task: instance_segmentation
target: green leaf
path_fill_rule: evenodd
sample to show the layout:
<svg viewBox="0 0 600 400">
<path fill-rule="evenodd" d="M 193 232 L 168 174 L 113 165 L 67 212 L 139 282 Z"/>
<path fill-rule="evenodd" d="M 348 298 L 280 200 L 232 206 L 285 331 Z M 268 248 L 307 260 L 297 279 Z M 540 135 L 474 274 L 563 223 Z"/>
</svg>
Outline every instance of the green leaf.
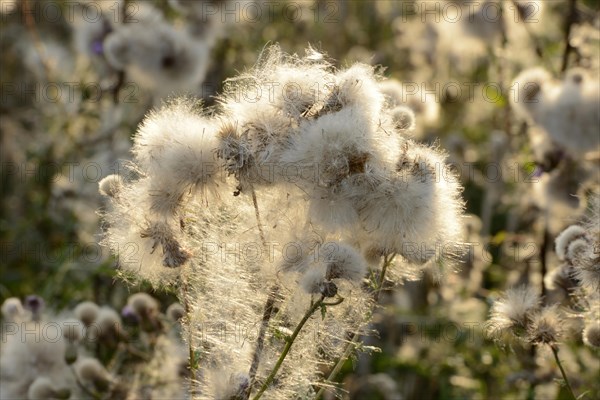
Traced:
<svg viewBox="0 0 600 400">
<path fill-rule="evenodd" d="M 326 306 L 325 304 L 321 304 L 320 306 L 321 312 L 322 320 L 324 320 L 326 315 Z"/>
</svg>

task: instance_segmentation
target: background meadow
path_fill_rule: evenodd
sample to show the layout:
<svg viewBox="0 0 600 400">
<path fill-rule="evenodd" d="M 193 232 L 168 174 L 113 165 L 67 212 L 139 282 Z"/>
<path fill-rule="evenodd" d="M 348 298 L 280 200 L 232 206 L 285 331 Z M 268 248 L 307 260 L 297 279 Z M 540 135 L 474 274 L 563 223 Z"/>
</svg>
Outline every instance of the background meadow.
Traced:
<svg viewBox="0 0 600 400">
<path fill-rule="evenodd" d="M 600 5 L 594 0 L 411 1 L 236 1 L 132 0 L 74 1 L 0 0 L 1 91 L 0 112 L 2 192 L 0 227 L 0 297 L 4 322 L 0 366 L 1 398 L 116 398 L 139 399 L 205 398 L 202 385 L 212 385 L 211 397 L 241 399 L 247 378 L 232 374 L 222 378 L 196 375 L 190 384 L 190 371 L 203 367 L 203 354 L 189 343 L 216 336 L 234 339 L 211 342 L 241 350 L 244 339 L 255 341 L 259 324 L 222 326 L 209 318 L 194 326 L 191 319 L 213 306 L 212 315 L 229 312 L 228 288 L 238 288 L 236 281 L 218 288 L 215 302 L 201 290 L 191 296 L 181 288 L 156 285 L 155 275 L 138 280 L 108 248 L 105 232 L 127 217 L 127 212 L 106 219 L 116 205 L 98 191 L 101 180 L 115 173 L 127 178 L 145 174 L 131 166 L 133 140 L 146 115 L 180 94 L 199 101 L 208 114 L 223 107 L 233 116 L 261 113 L 271 94 L 285 90 L 262 63 L 274 44 L 285 54 L 297 54 L 304 64 L 323 56 L 336 74 L 359 62 L 373 67 L 374 89 L 389 107 L 410 107 L 409 124 L 399 128 L 404 139 L 436 149 L 446 164 L 436 163 L 438 180 L 457 176 L 464 208 L 459 231 L 462 251 L 453 256 L 454 262 L 412 267 L 406 255 L 396 257 L 392 275 L 380 281 L 372 317 L 359 331 L 365 335 L 359 352 L 340 364 L 339 385 L 327 386 L 323 398 L 374 399 L 571 399 L 571 391 L 584 400 L 600 397 L 600 301 L 599 230 L 600 188 Z M 228 238 L 230 228 L 247 235 L 246 225 L 227 225 L 237 212 L 255 218 L 252 206 L 236 208 L 231 199 L 223 201 L 223 209 L 203 220 L 189 216 L 219 204 L 200 196 L 189 206 L 187 224 Z M 59 345 L 48 342 L 49 331 L 37 331 L 43 340 L 34 347 L 15 327 L 47 326 L 52 321 L 59 325 Z M 312 393 L 291 389 L 265 394 L 264 398 L 314 398 L 319 386 Z M 284 201 L 269 192 L 263 210 L 264 219 Z M 250 86 L 230 78 L 256 76 L 272 86 Z M 308 328 L 316 337 L 327 320 L 317 312 Z M 318 93 L 329 90 L 321 81 L 305 78 L 303 86 Z M 313 368 L 318 377 L 326 377 L 332 366 L 325 363 Z M 216 265 L 209 280 L 230 268 Z M 370 97 L 364 96 L 355 101 L 368 109 Z M 95 337 L 88 328 L 94 324 L 103 327 Z M 355 311 L 364 313 L 369 303 L 365 300 Z M 524 293 L 511 296 L 510 288 L 523 288 Z M 559 348 L 560 369 L 552 352 Z M 561 368 L 569 379 L 570 389 L 565 385 Z M 334 360 L 339 353 L 318 355 Z M 192 278 L 189 286 L 204 287 Z M 291 352 L 292 363 L 303 363 Z M 66 322 L 76 327 L 66 332 Z"/>
</svg>

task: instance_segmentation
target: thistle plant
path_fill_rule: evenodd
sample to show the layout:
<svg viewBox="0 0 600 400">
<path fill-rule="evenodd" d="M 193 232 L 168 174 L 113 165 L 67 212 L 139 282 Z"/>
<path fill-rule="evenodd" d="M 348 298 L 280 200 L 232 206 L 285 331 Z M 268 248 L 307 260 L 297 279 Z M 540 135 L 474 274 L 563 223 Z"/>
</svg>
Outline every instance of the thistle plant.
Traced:
<svg viewBox="0 0 600 400">
<path fill-rule="evenodd" d="M 520 342 L 532 345 L 548 346 L 554 356 L 568 394 L 573 399 L 577 398 L 562 362 L 559 357 L 559 344 L 571 339 L 579 339 L 592 348 L 600 348 L 599 309 L 598 287 L 600 280 L 600 258 L 598 254 L 598 241 L 600 237 L 598 212 L 600 203 L 600 196 L 596 193 L 591 196 L 591 215 L 583 224 L 571 225 L 556 237 L 555 246 L 557 257 L 563 264 L 547 275 L 546 279 L 551 289 L 562 287 L 566 290 L 569 301 L 565 304 L 554 303 L 540 296 L 533 286 L 522 286 L 507 290 L 501 298 L 494 302 L 490 314 L 488 333 L 497 340 L 508 340 L 516 338 Z M 573 330 L 573 319 L 578 323 Z"/>
<path fill-rule="evenodd" d="M 373 67 L 358 63 L 340 71 L 312 48 L 302 57 L 284 54 L 276 45 L 265 49 L 255 67 L 226 82 L 216 108 L 207 110 L 191 99 L 174 99 L 146 117 L 135 136 L 132 165 L 118 178 L 112 177 L 101 183 L 101 192 L 108 195 L 106 243 L 117 256 L 123 277 L 145 279 L 157 286 L 176 286 L 185 310 L 183 324 L 189 349 L 190 389 L 194 398 L 286 398 L 315 395 L 315 389 L 331 386 L 321 372 L 348 357 L 367 331 L 369 319 L 386 275 L 399 277 L 404 269 L 428 265 L 447 270 L 460 251 L 462 205 L 458 180 L 445 164 L 445 156 L 439 149 L 416 143 L 406 136 L 415 118 L 411 111 L 397 106 L 380 91 L 382 78 Z"/>
<path fill-rule="evenodd" d="M 6 299 L 2 305 L 2 351 L 0 355 L 0 398 L 5 399 L 91 399 L 95 400 L 137 398 L 148 396 L 160 398 L 185 398 L 184 384 L 181 372 L 186 361 L 186 353 L 178 334 L 180 330 L 175 311 L 182 307 L 175 302 L 167 308 L 166 315 L 161 312 L 161 305 L 156 299 L 144 292 L 131 295 L 121 314 L 109 306 L 100 306 L 90 301 L 81 302 L 72 310 L 66 310 L 57 315 L 43 307 L 44 301 L 38 296 L 28 296 L 24 302 L 14 297 Z"/>
</svg>

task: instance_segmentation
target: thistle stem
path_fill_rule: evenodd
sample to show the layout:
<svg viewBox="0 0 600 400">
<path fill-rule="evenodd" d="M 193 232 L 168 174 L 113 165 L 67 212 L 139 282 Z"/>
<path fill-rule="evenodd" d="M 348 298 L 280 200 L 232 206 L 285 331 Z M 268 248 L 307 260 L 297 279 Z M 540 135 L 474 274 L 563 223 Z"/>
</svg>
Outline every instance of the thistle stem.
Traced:
<svg viewBox="0 0 600 400">
<path fill-rule="evenodd" d="M 356 343 L 360 340 L 360 335 L 357 333 L 353 333 L 351 339 L 347 344 L 343 353 L 327 378 L 326 382 L 333 382 L 351 353 L 356 349 Z M 378 303 L 380 294 L 385 280 L 385 275 L 389 266 L 396 255 L 394 254 L 388 256 L 384 256 L 384 260 L 379 278 L 377 283 L 377 287 L 373 294 L 373 301 L 374 303 L 373 308 L 370 312 L 371 315 L 374 308 Z M 324 394 L 325 388 L 322 386 L 315 396 L 315 400 L 318 400 Z"/>
<path fill-rule="evenodd" d="M 562 59 L 561 67 L 560 71 L 563 72 L 567 71 L 569 60 L 569 56 L 573 48 L 570 43 L 570 37 L 572 26 L 576 21 L 577 17 L 577 0 L 569 0 L 568 6 L 569 8 L 567 16 L 565 23 L 564 34 L 564 49 Z"/>
<path fill-rule="evenodd" d="M 262 321 L 251 365 L 249 373 L 249 384 L 246 398 L 249 398 L 250 394 L 255 383 L 255 379 L 264 346 L 264 342 L 267 330 L 272 314 L 274 304 L 279 288 L 276 284 L 271 289 L 264 307 Z"/>
<path fill-rule="evenodd" d="M 182 282 L 181 286 L 180 299 L 183 303 L 185 313 L 185 317 L 187 320 L 190 327 L 188 334 L 188 353 L 189 361 L 190 383 L 190 387 L 192 394 L 194 389 L 193 387 L 193 383 L 195 376 L 196 359 L 194 350 L 193 345 L 193 340 L 192 325 L 191 308 L 189 302 L 188 288 L 188 284 L 186 276 L 182 274 Z"/>
<path fill-rule="evenodd" d="M 324 296 L 321 296 L 318 301 L 312 304 L 312 305 L 305 314 L 301 321 L 299 322 L 291 336 L 287 340 L 287 342 L 279 358 L 276 363 L 271 372 L 257 393 L 253 398 L 253 400 L 258 400 L 266 390 L 275 377 L 293 344 L 296 338 L 308 320 L 323 304 Z"/>
<path fill-rule="evenodd" d="M 558 349 L 555 345 L 551 345 L 549 346 L 551 349 L 557 364 L 559 368 L 567 389 L 569 393 L 572 400 L 576 400 L 577 399 L 575 395 L 568 379 L 566 373 L 558 356 Z"/>
<path fill-rule="evenodd" d="M 273 311 L 274 306 L 279 290 L 279 284 L 274 284 L 269 291 L 267 299 L 265 303 L 260 330 L 257 338 L 256 347 L 253 356 L 248 376 L 249 378 L 249 383 L 247 391 L 245 393 L 245 398 L 248 399 L 255 384 L 256 373 L 260 363 L 260 359 L 264 346 L 264 342 L 267 330 Z M 253 186 L 250 184 L 250 188 L 252 200 L 255 211 L 255 216 L 260 237 L 264 250 L 267 250 L 266 236 L 263 230 L 256 193 Z"/>
<path fill-rule="evenodd" d="M 69 365 L 70 369 L 75 379 L 76 383 L 82 390 L 84 392 L 88 395 L 92 397 L 93 399 L 97 400 L 101 399 L 101 395 L 98 393 L 89 389 L 80 379 L 73 365 Z"/>
</svg>

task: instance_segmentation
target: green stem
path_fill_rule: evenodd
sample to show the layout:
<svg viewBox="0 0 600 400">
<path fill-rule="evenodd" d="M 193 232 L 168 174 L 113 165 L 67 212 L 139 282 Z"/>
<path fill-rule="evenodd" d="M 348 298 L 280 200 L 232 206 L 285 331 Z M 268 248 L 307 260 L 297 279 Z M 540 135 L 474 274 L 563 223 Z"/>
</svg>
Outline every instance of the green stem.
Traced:
<svg viewBox="0 0 600 400">
<path fill-rule="evenodd" d="M 559 348 L 554 345 L 549 345 L 551 349 L 557 364 L 561 372 L 564 381 L 569 393 L 572 400 L 576 400 L 577 399 L 574 393 L 566 374 L 561 362 L 558 356 L 558 349 Z"/>
<path fill-rule="evenodd" d="M 333 382 L 336 377 L 342 368 L 345 362 L 356 347 L 356 343 L 360 340 L 360 335 L 354 332 L 351 339 L 347 344 L 343 353 L 327 378 L 326 382 Z M 384 257 L 384 261 L 375 292 L 373 294 L 374 307 L 377 305 L 379 298 L 385 279 L 385 275 L 389 266 L 396 255 L 394 254 Z M 325 388 L 321 387 L 315 396 L 315 400 L 318 400 L 324 394 Z M 370 319 L 370 315 L 366 317 Z M 372 309 L 370 313 L 371 315 L 373 310 Z"/>
<path fill-rule="evenodd" d="M 296 338 L 308 320 L 323 304 L 324 296 L 321 296 L 319 300 L 314 303 L 305 314 L 301 321 L 299 322 L 291 336 L 287 340 L 287 342 L 280 356 L 268 377 L 266 379 L 257 393 L 253 398 L 253 400 L 258 400 L 266 390 L 274 378 L 281 366 L 293 344 Z"/>
</svg>

